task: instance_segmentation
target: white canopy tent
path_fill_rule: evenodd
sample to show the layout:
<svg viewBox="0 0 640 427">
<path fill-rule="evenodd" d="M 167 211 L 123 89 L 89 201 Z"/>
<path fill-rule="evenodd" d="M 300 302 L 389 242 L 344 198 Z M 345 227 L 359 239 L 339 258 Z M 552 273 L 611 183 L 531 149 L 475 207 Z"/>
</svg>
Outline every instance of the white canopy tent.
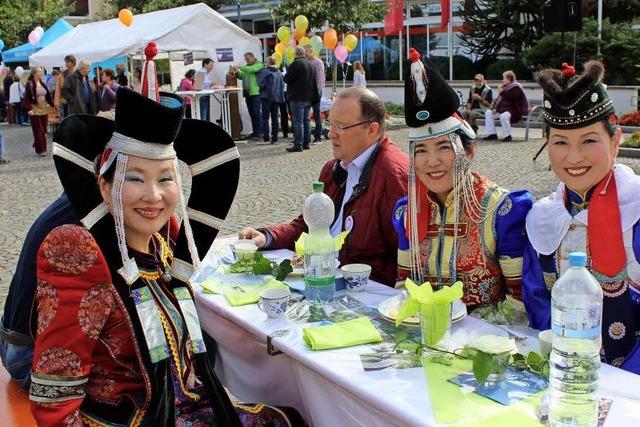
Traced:
<svg viewBox="0 0 640 427">
<path fill-rule="evenodd" d="M 243 53 L 252 52 L 257 58 L 261 58 L 261 44 L 259 39 L 249 34 L 203 3 L 136 15 L 131 26 L 127 27 L 117 19 L 81 24 L 29 58 L 30 66 L 55 67 L 64 67 L 64 56 L 72 54 L 78 59 L 84 59 L 95 62 L 126 55 L 141 54 L 147 44 L 152 41 L 156 43 L 159 53 L 175 53 L 169 56 L 175 58 L 177 52 L 204 52 L 216 62 L 213 72 L 213 78 L 217 84 L 224 84 L 229 65 L 244 65 Z M 172 80 L 174 89 L 180 81 L 184 67 L 181 61 L 179 67 L 172 67 Z M 241 103 L 241 114 L 245 130 L 251 129 L 245 104 Z M 200 69 L 200 61 L 195 61 L 188 68 Z"/>
</svg>

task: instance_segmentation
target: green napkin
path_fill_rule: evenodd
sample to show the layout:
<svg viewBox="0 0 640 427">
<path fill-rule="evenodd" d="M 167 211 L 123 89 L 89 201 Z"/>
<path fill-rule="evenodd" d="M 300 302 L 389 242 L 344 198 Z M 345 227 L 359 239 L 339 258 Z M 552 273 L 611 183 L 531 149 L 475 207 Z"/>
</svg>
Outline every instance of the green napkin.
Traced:
<svg viewBox="0 0 640 427">
<path fill-rule="evenodd" d="M 346 347 L 382 341 L 382 337 L 375 327 L 367 317 L 360 317 L 355 319 L 326 326 L 320 326 L 303 328 L 303 333 L 304 341 L 310 346 L 312 350 L 321 350 Z"/>
<path fill-rule="evenodd" d="M 275 288 L 290 289 L 286 284 L 273 278 L 271 278 L 263 284 L 257 285 L 238 285 L 234 286 L 224 283 L 217 279 L 211 279 L 206 281 L 201 284 L 202 289 L 207 293 L 223 294 L 231 306 L 239 306 L 256 303 L 260 300 L 259 295 L 264 289 Z"/>
<path fill-rule="evenodd" d="M 304 244 L 308 234 L 304 231 L 294 243 L 295 251 L 298 255 L 304 255 Z M 350 231 L 344 231 L 334 238 L 335 246 L 335 252 L 339 252 L 344 244 L 346 238 Z"/>
<path fill-rule="evenodd" d="M 485 426 L 500 427 L 525 427 L 542 426 L 537 420 L 536 409 L 540 404 L 540 400 L 545 391 L 541 391 L 509 406 L 505 406 L 499 403 L 469 391 L 452 383 L 448 382 L 449 378 L 455 377 L 461 373 L 471 371 L 473 363 L 469 360 L 453 359 L 451 367 L 423 360 L 424 371 L 426 376 L 434 418 L 437 423 L 450 426 L 479 427 Z"/>
</svg>

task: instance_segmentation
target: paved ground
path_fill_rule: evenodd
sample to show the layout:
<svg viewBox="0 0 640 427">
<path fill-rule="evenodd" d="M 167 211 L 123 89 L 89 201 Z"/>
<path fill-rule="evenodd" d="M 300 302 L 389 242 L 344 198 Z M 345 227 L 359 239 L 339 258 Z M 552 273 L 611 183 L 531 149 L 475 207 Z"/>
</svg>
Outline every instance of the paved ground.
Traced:
<svg viewBox="0 0 640 427">
<path fill-rule="evenodd" d="M 304 199 L 310 191 L 311 184 L 317 177 L 321 167 L 331 156 L 331 148 L 328 141 L 303 153 L 288 154 L 284 150 L 287 144 L 273 146 L 239 145 L 242 161 L 241 181 L 235 201 L 222 233 L 234 233 L 245 225 L 264 226 L 288 220 L 301 211 Z M 61 189 L 51 157 L 40 158 L 32 150 L 32 136 L 30 127 L 19 127 L 0 124 L 0 129 L 4 134 L 6 154 L 12 161 L 0 167 L 0 310 L 1 313 L 8 288 L 24 238 L 31 224 L 41 211 L 60 194 Z M 514 129 L 514 136 L 517 140 L 511 143 L 491 142 L 479 142 L 474 169 L 488 176 L 508 189 L 529 188 L 536 198 L 542 197 L 555 188 L 557 182 L 552 173 L 547 170 L 546 151 L 535 164 L 531 159 L 543 142 L 539 139 L 524 142 L 522 129 Z M 392 139 L 406 151 L 406 129 L 390 131 Z M 640 174 L 640 159 L 624 159 L 620 162 L 631 166 Z M 540 131 L 533 130 L 533 136 L 540 138 Z"/>
</svg>

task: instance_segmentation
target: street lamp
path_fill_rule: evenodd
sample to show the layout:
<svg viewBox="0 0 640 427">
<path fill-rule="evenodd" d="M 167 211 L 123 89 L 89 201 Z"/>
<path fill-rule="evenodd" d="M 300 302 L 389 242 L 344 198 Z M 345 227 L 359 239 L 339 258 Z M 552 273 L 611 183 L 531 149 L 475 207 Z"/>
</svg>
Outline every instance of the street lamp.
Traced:
<svg viewBox="0 0 640 427">
<path fill-rule="evenodd" d="M 237 12 L 237 26 L 241 28 L 242 28 L 241 23 L 241 8 L 240 4 L 241 4 L 240 0 L 236 0 Z"/>
</svg>

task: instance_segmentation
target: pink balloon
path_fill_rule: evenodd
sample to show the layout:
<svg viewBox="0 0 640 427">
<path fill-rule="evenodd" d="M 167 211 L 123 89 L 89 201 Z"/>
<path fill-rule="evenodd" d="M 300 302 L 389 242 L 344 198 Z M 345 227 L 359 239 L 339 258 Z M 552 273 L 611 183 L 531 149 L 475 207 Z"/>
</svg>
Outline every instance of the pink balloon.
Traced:
<svg viewBox="0 0 640 427">
<path fill-rule="evenodd" d="M 335 48 L 335 56 L 337 60 L 341 63 L 344 63 L 348 57 L 349 53 L 348 49 L 343 45 L 340 45 Z"/>
<path fill-rule="evenodd" d="M 289 41 L 288 44 L 290 46 L 296 47 L 297 43 L 295 39 L 296 38 L 292 36 Z"/>
<path fill-rule="evenodd" d="M 28 35 L 28 39 L 29 43 L 33 46 L 36 46 L 40 40 L 40 35 L 34 30 Z"/>
</svg>

